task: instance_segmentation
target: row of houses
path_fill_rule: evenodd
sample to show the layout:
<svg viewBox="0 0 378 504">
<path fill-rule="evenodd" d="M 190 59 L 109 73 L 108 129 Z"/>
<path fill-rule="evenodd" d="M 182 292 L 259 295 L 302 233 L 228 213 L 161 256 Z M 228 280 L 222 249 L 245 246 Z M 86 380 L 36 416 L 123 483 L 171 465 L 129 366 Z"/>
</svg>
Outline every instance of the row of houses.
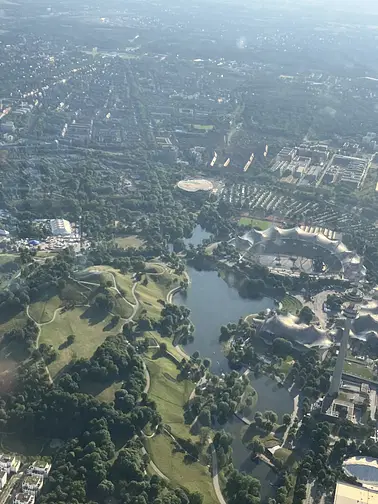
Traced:
<svg viewBox="0 0 378 504">
<path fill-rule="evenodd" d="M 52 465 L 46 462 L 35 461 L 26 471 L 26 475 L 22 478 L 21 487 L 21 491 L 15 495 L 13 502 L 15 504 L 34 504 L 36 497 L 42 489 L 44 483 L 44 479 L 49 475 Z M 13 455 L 0 454 L 0 490 L 3 490 L 11 476 L 19 472 L 21 464 L 20 460 Z"/>
</svg>

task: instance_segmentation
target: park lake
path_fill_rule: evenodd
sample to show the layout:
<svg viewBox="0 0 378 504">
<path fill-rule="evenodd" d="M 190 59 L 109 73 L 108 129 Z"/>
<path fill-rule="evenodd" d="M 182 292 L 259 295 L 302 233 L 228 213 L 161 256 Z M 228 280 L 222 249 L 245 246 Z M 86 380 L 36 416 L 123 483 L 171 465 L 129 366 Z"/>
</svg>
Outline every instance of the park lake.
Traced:
<svg viewBox="0 0 378 504">
<path fill-rule="evenodd" d="M 268 297 L 253 300 L 242 298 L 231 282 L 227 282 L 215 271 L 199 271 L 189 266 L 187 270 L 191 283 L 186 293 L 178 292 L 174 298 L 175 302 L 187 306 L 191 311 L 190 317 L 195 327 L 194 341 L 184 346 L 184 350 L 190 355 L 197 350 L 202 358 L 209 357 L 212 363 L 211 370 L 217 374 L 229 372 L 228 362 L 224 354 L 222 346 L 219 341 L 220 327 L 230 322 L 237 322 L 242 317 L 276 307 L 273 299 Z M 272 486 L 276 480 L 276 475 L 269 466 L 260 461 L 251 461 L 250 452 L 241 440 L 246 429 L 242 421 L 235 417 L 223 427 L 233 435 L 233 458 L 235 467 L 250 474 L 260 480 L 262 499 L 266 499 L 274 493 Z M 256 378 L 251 372 L 249 377 L 258 397 L 257 403 L 248 417 L 253 418 L 255 411 L 261 411 L 272 410 L 276 412 L 281 422 L 283 414 L 293 412 L 293 399 L 285 388 L 279 386 L 276 381 L 265 375 Z M 197 226 L 194 231 L 192 238 L 187 241 L 186 246 L 190 243 L 196 246 L 211 235 Z"/>
</svg>

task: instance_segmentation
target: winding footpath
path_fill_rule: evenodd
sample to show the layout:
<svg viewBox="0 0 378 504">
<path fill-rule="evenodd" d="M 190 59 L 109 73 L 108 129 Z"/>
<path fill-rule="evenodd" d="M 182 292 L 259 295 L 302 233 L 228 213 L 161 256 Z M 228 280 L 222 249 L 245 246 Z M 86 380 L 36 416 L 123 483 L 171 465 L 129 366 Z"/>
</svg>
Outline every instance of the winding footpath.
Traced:
<svg viewBox="0 0 378 504">
<path fill-rule="evenodd" d="M 216 496 L 219 502 L 219 504 L 227 504 L 222 494 L 219 482 L 218 469 L 218 465 L 216 451 L 213 445 L 213 443 L 211 443 L 212 461 L 212 478 L 214 490 L 216 494 Z"/>
</svg>

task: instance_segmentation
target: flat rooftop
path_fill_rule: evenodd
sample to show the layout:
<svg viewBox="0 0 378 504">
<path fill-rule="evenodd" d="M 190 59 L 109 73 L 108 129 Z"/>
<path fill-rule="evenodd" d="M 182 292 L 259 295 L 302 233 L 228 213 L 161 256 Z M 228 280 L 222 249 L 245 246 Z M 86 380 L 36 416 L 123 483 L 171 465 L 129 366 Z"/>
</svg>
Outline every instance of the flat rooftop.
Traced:
<svg viewBox="0 0 378 504">
<path fill-rule="evenodd" d="M 377 491 L 341 482 L 338 482 L 336 488 L 334 500 L 334 504 L 378 504 L 378 493 Z"/>
</svg>

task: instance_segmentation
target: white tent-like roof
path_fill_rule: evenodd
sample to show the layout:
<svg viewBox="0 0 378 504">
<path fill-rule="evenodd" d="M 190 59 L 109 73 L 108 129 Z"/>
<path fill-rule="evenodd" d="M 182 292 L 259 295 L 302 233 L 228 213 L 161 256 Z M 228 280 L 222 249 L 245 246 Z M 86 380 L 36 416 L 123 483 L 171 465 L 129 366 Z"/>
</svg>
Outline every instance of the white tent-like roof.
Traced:
<svg viewBox="0 0 378 504">
<path fill-rule="evenodd" d="M 361 258 L 356 254 L 348 249 L 345 244 L 338 240 L 331 240 L 321 233 L 311 232 L 307 232 L 298 227 L 288 229 L 284 229 L 276 226 L 272 226 L 263 231 L 253 229 L 249 231 L 242 236 L 237 238 L 236 242 L 237 246 L 244 248 L 252 248 L 260 244 L 264 245 L 270 242 L 280 243 L 280 239 L 286 240 L 293 240 L 305 242 L 314 246 L 318 246 L 336 256 L 341 262 L 344 273 L 344 277 L 351 280 L 357 280 L 366 275 L 366 270 L 362 263 Z"/>
</svg>

